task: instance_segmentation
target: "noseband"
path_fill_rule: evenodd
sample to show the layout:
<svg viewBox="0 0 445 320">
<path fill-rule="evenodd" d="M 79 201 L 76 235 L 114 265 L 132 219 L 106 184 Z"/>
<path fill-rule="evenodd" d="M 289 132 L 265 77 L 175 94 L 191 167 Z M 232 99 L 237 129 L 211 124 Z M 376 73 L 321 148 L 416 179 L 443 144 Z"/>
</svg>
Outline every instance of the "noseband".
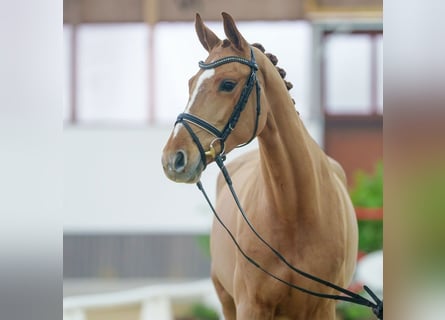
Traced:
<svg viewBox="0 0 445 320">
<path fill-rule="evenodd" d="M 200 152 L 201 160 L 205 168 L 207 164 L 207 155 L 213 159 L 217 157 L 224 157 L 225 149 L 225 143 L 228 137 L 235 127 L 240 117 L 241 113 L 244 109 L 254 86 L 256 87 L 256 118 L 253 133 L 250 140 L 236 147 L 241 147 L 246 145 L 252 141 L 256 136 L 258 125 L 258 121 L 260 113 L 260 88 L 256 73 L 258 68 L 252 47 L 251 49 L 251 60 L 236 56 L 228 56 L 207 64 L 202 61 L 198 62 L 201 69 L 212 69 L 228 63 L 237 62 L 248 66 L 252 69 L 246 83 L 227 123 L 224 128 L 220 130 L 207 121 L 189 113 L 182 113 L 178 115 L 175 125 L 181 123 L 186 128 Z M 205 151 L 199 139 L 188 123 L 191 123 L 203 129 L 216 138 L 210 143 L 209 150 Z M 213 145 L 216 141 L 220 142 L 221 148 L 218 156 Z"/>
</svg>

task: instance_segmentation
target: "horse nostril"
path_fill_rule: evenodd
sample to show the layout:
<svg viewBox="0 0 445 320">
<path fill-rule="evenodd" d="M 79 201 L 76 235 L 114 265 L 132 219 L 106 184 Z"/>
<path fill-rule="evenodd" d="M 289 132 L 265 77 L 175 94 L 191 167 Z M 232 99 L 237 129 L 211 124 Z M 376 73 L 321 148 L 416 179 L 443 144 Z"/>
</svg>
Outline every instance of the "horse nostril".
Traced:
<svg viewBox="0 0 445 320">
<path fill-rule="evenodd" d="M 176 172 L 180 172 L 183 171 L 186 165 L 186 155 L 184 151 L 180 150 L 175 154 L 174 163 L 174 169 Z"/>
</svg>

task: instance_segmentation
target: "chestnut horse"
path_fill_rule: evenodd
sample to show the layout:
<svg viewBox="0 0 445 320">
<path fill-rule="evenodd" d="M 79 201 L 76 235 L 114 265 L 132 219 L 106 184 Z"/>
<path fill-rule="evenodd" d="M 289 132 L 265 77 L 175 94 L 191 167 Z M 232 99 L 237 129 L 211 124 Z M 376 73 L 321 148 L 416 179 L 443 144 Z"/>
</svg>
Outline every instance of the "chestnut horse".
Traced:
<svg viewBox="0 0 445 320">
<path fill-rule="evenodd" d="M 295 108 L 282 77 L 270 59 L 259 49 L 250 45 L 240 33 L 230 15 L 222 13 L 226 39 L 220 40 L 196 14 L 195 26 L 199 40 L 209 54 L 205 62 L 200 62 L 200 70 L 189 81 L 190 96 L 185 111 L 179 117 L 163 151 L 162 162 L 166 176 L 175 182 L 196 183 L 207 164 L 256 137 L 260 148 L 236 159 L 227 166 L 241 203 L 251 223 L 260 235 L 293 265 L 304 271 L 343 287 L 348 285 L 353 275 L 357 254 L 357 224 L 355 214 L 346 188 L 345 175 L 340 165 L 327 156 L 307 132 Z M 259 270 L 242 256 L 220 224 L 214 221 L 211 233 L 211 253 L 212 259 L 211 276 L 227 320 L 278 319 L 335 319 L 335 300 L 321 299 L 293 289 Z M 332 294 L 334 290 L 296 274 L 278 259 L 265 244 L 255 236 L 241 216 L 224 179 L 220 174 L 217 184 L 216 210 L 243 250 L 271 273 L 284 280 L 313 291 Z M 293 39 L 280 39 L 291 43 Z"/>
</svg>

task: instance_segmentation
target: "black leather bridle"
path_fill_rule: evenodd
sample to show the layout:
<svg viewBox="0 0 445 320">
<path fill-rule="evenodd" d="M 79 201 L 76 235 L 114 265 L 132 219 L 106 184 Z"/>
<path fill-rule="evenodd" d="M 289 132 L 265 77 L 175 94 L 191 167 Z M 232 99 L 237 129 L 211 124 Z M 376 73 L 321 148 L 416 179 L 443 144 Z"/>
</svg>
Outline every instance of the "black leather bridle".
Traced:
<svg viewBox="0 0 445 320">
<path fill-rule="evenodd" d="M 260 87 L 256 73 L 258 68 L 252 47 L 250 48 L 251 56 L 250 60 L 237 56 L 229 56 L 222 58 L 210 63 L 199 62 L 200 69 L 213 69 L 225 64 L 234 62 L 246 65 L 251 68 L 250 74 L 237 102 L 224 128 L 220 130 L 207 121 L 196 116 L 190 113 L 182 113 L 178 115 L 175 125 L 182 123 L 192 138 L 200 153 L 202 163 L 205 169 L 207 163 L 207 155 L 214 159 L 217 157 L 224 157 L 225 147 L 225 143 L 228 137 L 235 127 L 240 117 L 242 111 L 244 110 L 254 85 L 256 89 L 256 119 L 255 124 L 251 138 L 246 142 L 237 147 L 245 146 L 249 143 L 256 137 L 258 125 L 258 121 L 261 109 L 260 100 Z M 188 123 L 191 123 L 203 129 L 216 138 L 210 143 L 209 151 L 205 151 L 199 139 Z M 217 156 L 213 143 L 219 141 L 221 146 L 219 154 Z"/>
</svg>

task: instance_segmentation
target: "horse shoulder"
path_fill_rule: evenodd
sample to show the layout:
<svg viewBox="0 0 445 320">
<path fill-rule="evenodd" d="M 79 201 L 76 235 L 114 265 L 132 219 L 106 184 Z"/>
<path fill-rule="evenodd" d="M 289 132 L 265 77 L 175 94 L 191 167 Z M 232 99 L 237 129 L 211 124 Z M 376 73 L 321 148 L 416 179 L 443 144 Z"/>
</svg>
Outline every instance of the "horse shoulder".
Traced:
<svg viewBox="0 0 445 320">
<path fill-rule="evenodd" d="M 345 230 L 344 237 L 345 235 L 345 257 L 343 286 L 350 284 L 355 268 L 357 252 L 358 233 L 357 226 L 357 222 L 355 212 L 347 190 L 347 184 L 346 175 L 340 164 L 332 158 L 328 157 L 331 166 L 337 179 L 340 192 L 341 207 L 343 211 L 343 219 Z"/>
<path fill-rule="evenodd" d="M 328 159 L 331 167 L 334 172 L 337 176 L 343 183 L 345 186 L 347 183 L 346 175 L 342 167 L 337 161 L 332 158 L 328 156 Z"/>
</svg>

